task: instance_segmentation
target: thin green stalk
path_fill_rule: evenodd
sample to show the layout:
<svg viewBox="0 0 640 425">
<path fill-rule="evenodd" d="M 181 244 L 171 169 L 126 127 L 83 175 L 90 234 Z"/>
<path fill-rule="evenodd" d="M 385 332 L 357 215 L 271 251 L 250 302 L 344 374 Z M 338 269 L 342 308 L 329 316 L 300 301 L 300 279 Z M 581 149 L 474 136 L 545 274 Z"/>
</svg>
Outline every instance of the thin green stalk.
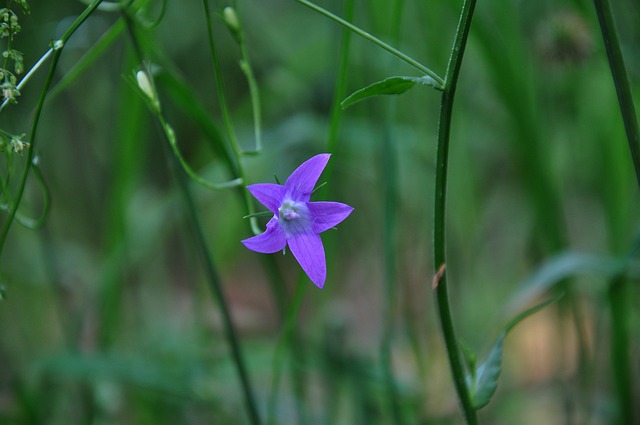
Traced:
<svg viewBox="0 0 640 425">
<path fill-rule="evenodd" d="M 638 183 L 640 186 L 640 130 L 628 76 L 618 38 L 615 24 L 610 5 L 608 0 L 594 0 L 595 7 L 598 17 L 615 86 L 633 163 Z"/>
<path fill-rule="evenodd" d="M 619 406 L 618 418 L 617 423 L 637 423 L 634 419 L 635 413 L 635 406 L 631 366 L 632 362 L 631 353 L 631 347 L 629 343 L 629 317 L 631 312 L 629 286 L 626 277 L 622 276 L 613 280 L 610 284 L 608 294 L 608 299 L 611 322 L 611 363 L 613 375 Z"/>
<path fill-rule="evenodd" d="M 308 286 L 308 282 L 301 276 L 298 280 L 294 296 L 288 308 L 285 318 L 284 327 L 277 345 L 273 359 L 271 388 L 267 408 L 267 425 L 271 425 L 275 423 L 276 407 L 282 373 L 282 366 L 284 361 L 285 349 L 291 345 L 291 340 L 295 337 L 296 323 L 298 313 Z"/>
<path fill-rule="evenodd" d="M 50 98 L 55 98 L 72 84 L 94 64 L 119 38 L 122 34 L 125 28 L 124 21 L 119 18 L 100 38 L 79 60 L 56 84 L 50 92 Z M 21 83 L 22 85 L 26 76 Z"/>
<path fill-rule="evenodd" d="M 635 399 L 632 375 L 631 347 L 629 341 L 629 319 L 631 311 L 628 283 L 626 279 L 622 276 L 613 280 L 610 286 L 608 297 L 612 330 L 611 358 L 614 380 L 620 406 L 619 423 L 635 423 Z M 608 0 L 594 0 L 596 10 L 617 95 L 637 181 L 640 186 L 640 130 L 628 76 L 617 33 L 615 23 L 610 4 Z"/>
<path fill-rule="evenodd" d="M 103 0 L 95 0 L 90 6 L 86 8 L 80 16 L 76 19 L 59 40 L 52 43 L 51 51 L 53 52 L 52 59 L 38 103 L 35 110 L 29 138 L 30 145 L 27 152 L 24 170 L 20 178 L 17 194 L 8 217 L 0 234 L 0 258 L 2 253 L 8 233 L 13 221 L 25 190 L 26 182 L 34 160 L 35 152 L 36 133 L 41 113 L 50 87 L 52 82 L 59 58 L 66 42 L 100 4 Z"/>
<path fill-rule="evenodd" d="M 395 137 L 394 124 L 397 106 L 397 98 L 389 99 L 384 126 L 382 142 L 382 164 L 384 211 L 383 243 L 384 269 L 383 289 L 385 294 L 385 304 L 383 310 L 383 331 L 380 344 L 381 364 L 386 387 L 388 403 L 395 425 L 402 425 L 406 423 L 402 410 L 398 390 L 393 371 L 393 358 L 392 354 L 393 336 L 396 325 L 397 301 L 398 288 L 397 277 L 397 216 L 398 192 L 397 148 L 394 142 Z M 399 44 L 402 13 L 404 6 L 404 0 L 395 0 L 392 20 L 391 39 L 395 44 Z"/>
<path fill-rule="evenodd" d="M 45 62 L 57 51 L 62 49 L 67 41 L 78 28 L 98 7 L 103 0 L 95 0 L 91 5 L 87 7 L 81 15 L 76 19 L 59 40 L 53 42 L 50 48 L 27 73 L 22 79 L 16 88 L 20 91 Z M 0 106 L 0 111 L 6 107 L 8 100 L 5 100 Z"/>
<path fill-rule="evenodd" d="M 180 189 L 188 216 L 188 221 L 192 228 L 198 248 L 201 252 L 207 278 L 221 313 L 225 336 L 230 346 L 231 354 L 239 376 L 244 397 L 245 405 L 252 425 L 260 425 L 261 423 L 255 398 L 239 342 L 222 288 L 222 282 L 215 265 L 204 232 L 187 179 L 185 178 L 186 170 L 182 168 L 185 174 L 176 169 L 182 165 L 179 158 L 170 152 L 168 147 L 163 143 L 163 148 L 169 158 L 169 162 Z M 144 62 L 144 57 L 136 36 L 132 18 L 125 12 L 123 14 L 131 39 L 140 62 Z M 171 136 L 172 130 L 167 126 L 158 106 L 154 108 L 153 102 L 151 106 L 166 137 Z"/>
<path fill-rule="evenodd" d="M 18 190 L 14 201 L 10 209 L 8 217 L 3 227 L 0 237 L 0 258 L 2 253 L 9 230 L 15 217 L 23 195 L 26 186 L 26 182 L 34 160 L 34 150 L 36 131 L 38 126 L 39 120 L 47 93 L 52 81 L 61 51 L 57 50 L 54 54 L 45 82 L 45 84 L 35 111 L 29 139 L 30 143 L 26 156 L 25 165 L 18 184 Z"/>
<path fill-rule="evenodd" d="M 381 47 L 400 59 L 434 79 L 441 87 L 444 85 L 444 81 L 438 74 L 409 56 L 379 39 L 358 27 L 317 5 L 306 0 L 294 0 L 299 3 L 319 13 L 340 24 L 366 39 Z"/>
<path fill-rule="evenodd" d="M 340 46 L 340 55 L 338 68 L 338 72 L 330 116 L 330 122 L 329 133 L 327 143 L 327 152 L 334 153 L 337 147 L 339 132 L 341 125 L 343 113 L 343 109 L 340 104 L 342 100 L 346 98 L 347 82 L 347 77 L 350 53 L 351 37 L 352 32 L 345 27 L 342 32 Z M 352 20 L 354 11 L 354 0 L 345 0 L 344 7 L 344 15 L 347 20 Z M 325 174 L 325 179 L 330 180 L 332 166 Z"/>
<path fill-rule="evenodd" d="M 247 181 L 242 159 L 243 153 L 236 138 L 227 104 L 221 70 L 216 48 L 212 25 L 211 16 L 208 0 L 203 0 L 210 50 L 213 62 L 215 76 L 219 102 L 228 139 L 236 159 L 236 164 L 238 171 L 239 177 L 246 184 Z M 242 189 L 244 197 L 244 201 L 249 215 L 252 215 L 255 211 L 253 203 L 250 194 L 247 190 Z M 256 235 L 262 233 L 258 225 L 257 218 L 252 216 L 249 219 L 251 230 Z"/>
<path fill-rule="evenodd" d="M 258 425 L 262 423 L 259 416 L 257 405 L 241 349 L 239 340 L 234 327 L 222 288 L 222 282 L 212 258 L 212 254 L 207 243 L 202 225 L 199 218 L 187 179 L 177 168 L 178 162 L 174 155 L 169 154 L 170 160 L 184 200 L 184 204 L 187 210 L 189 221 L 192 227 L 198 247 L 201 252 L 207 278 L 221 313 L 224 331 L 231 350 L 231 354 L 239 376 L 244 396 L 245 404 L 251 424 Z"/>
<path fill-rule="evenodd" d="M 260 94 L 257 82 L 250 62 L 248 52 L 243 38 L 240 43 L 241 61 L 240 67 L 247 79 L 251 101 L 254 121 L 255 153 L 258 153 L 262 151 L 262 118 Z"/>
<path fill-rule="evenodd" d="M 434 280 L 435 291 L 440 322 L 455 386 L 467 424 L 472 425 L 478 424 L 476 412 L 471 400 L 465 377 L 465 372 L 457 339 L 454 329 L 448 294 L 446 268 L 446 232 L 446 198 L 448 161 L 450 134 L 453 105 L 458 78 L 467 41 L 476 0 L 465 0 L 463 6 L 455 38 L 446 73 L 444 88 L 442 94 L 438 136 L 436 174 L 435 180 L 434 233 L 433 248 L 434 254 L 434 265 L 439 271 Z"/>
</svg>

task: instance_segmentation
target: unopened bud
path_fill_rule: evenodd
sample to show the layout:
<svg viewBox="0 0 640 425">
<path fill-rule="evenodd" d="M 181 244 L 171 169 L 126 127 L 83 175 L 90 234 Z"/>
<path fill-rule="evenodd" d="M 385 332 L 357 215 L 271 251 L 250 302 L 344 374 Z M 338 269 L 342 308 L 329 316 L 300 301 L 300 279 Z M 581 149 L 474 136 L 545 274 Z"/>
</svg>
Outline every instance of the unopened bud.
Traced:
<svg viewBox="0 0 640 425">
<path fill-rule="evenodd" d="M 158 98 L 151 82 L 146 72 L 141 70 L 136 73 L 136 79 L 139 87 L 144 93 L 152 103 L 156 110 L 160 111 L 160 104 Z"/>
<path fill-rule="evenodd" d="M 222 14 L 223 20 L 234 37 L 239 42 L 241 35 L 241 27 L 239 19 L 237 14 L 234 8 L 230 7 L 225 7 Z"/>
<path fill-rule="evenodd" d="M 235 32 L 240 30 L 240 25 L 237 13 L 232 7 L 226 7 L 223 11 L 223 18 L 225 22 L 231 30 Z"/>
<path fill-rule="evenodd" d="M 149 79 L 145 71 L 137 71 L 136 77 L 139 88 L 152 100 L 155 98 L 154 92 Z"/>
</svg>

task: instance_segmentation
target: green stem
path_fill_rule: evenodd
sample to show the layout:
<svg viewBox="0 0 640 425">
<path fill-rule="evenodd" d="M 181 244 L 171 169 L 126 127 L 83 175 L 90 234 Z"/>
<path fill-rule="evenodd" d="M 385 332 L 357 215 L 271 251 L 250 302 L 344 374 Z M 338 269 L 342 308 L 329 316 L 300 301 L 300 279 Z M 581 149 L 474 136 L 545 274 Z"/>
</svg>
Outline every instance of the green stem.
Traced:
<svg viewBox="0 0 640 425">
<path fill-rule="evenodd" d="M 434 238 L 433 242 L 434 260 L 434 266 L 443 272 L 434 282 L 440 322 L 456 390 L 466 421 L 470 425 L 474 425 L 478 423 L 476 414 L 466 382 L 464 368 L 454 327 L 450 308 L 446 272 L 442 268 L 446 263 L 445 243 L 446 237 L 446 198 L 448 159 L 451 123 L 453 105 L 458 78 L 469 32 L 476 0 L 465 0 L 463 6 L 445 78 L 445 82 L 442 94 L 438 136 L 435 187 L 434 225 Z"/>
<path fill-rule="evenodd" d="M 444 85 L 444 81 L 438 74 L 409 56 L 379 39 L 358 27 L 332 13 L 325 9 L 306 0 L 294 0 L 299 3 L 317 12 L 349 29 L 364 38 L 370 41 L 389 52 L 400 59 L 434 79 L 441 87 Z"/>
<path fill-rule="evenodd" d="M 610 5 L 608 0 L 594 0 L 595 6 L 599 21 L 612 74 L 616 90 L 631 154 L 638 183 L 640 186 L 640 130 L 629 81 Z"/>
<path fill-rule="evenodd" d="M 250 61 L 244 38 L 242 38 L 240 44 L 241 57 L 242 57 L 240 66 L 247 79 L 251 101 L 254 123 L 255 153 L 258 153 L 262 151 L 262 118 L 260 94 L 257 82 Z"/>
<path fill-rule="evenodd" d="M 343 113 L 343 109 L 340 104 L 342 100 L 346 97 L 347 81 L 347 77 L 350 53 L 351 36 L 351 32 L 346 28 L 342 31 L 340 46 L 340 54 L 337 79 L 330 116 L 330 124 L 327 145 L 327 152 L 335 152 L 338 142 L 338 138 L 342 120 Z M 353 19 L 354 7 L 354 0 L 345 0 L 344 7 L 344 16 L 349 20 Z M 331 167 L 325 174 L 325 180 L 330 181 L 331 173 L 333 168 Z"/>
<path fill-rule="evenodd" d="M 29 138 L 30 145 L 27 152 L 25 166 L 19 182 L 18 191 L 14 202 L 12 206 L 7 219 L 0 234 L 0 258 L 2 253 L 8 233 L 14 219 L 24 193 L 27 179 L 34 160 L 35 152 L 36 133 L 40 117 L 57 65 L 65 43 L 99 5 L 103 0 L 95 0 L 72 24 L 58 41 L 53 42 L 51 49 L 53 55 L 49 70 L 37 105 L 35 110 Z"/>
<path fill-rule="evenodd" d="M 231 353 L 241 384 L 246 408 L 252 425 L 260 425 L 261 423 L 252 387 L 245 364 L 240 345 L 222 288 L 222 282 L 214 263 L 195 204 L 186 176 L 186 170 L 182 168 L 185 174 L 179 171 L 181 164 L 178 156 L 170 152 L 167 146 L 163 143 L 163 148 L 169 158 L 170 166 L 179 185 L 188 215 L 188 221 L 192 228 L 198 248 L 201 252 L 207 278 L 221 314 L 225 336 L 230 346 Z M 140 62 L 144 62 L 144 56 L 135 33 L 132 18 L 125 12 L 123 16 Z M 165 135 L 168 136 L 172 131 L 167 132 L 166 123 L 160 112 L 159 108 L 152 108 Z"/>
<path fill-rule="evenodd" d="M 236 164 L 239 176 L 246 185 L 247 182 L 242 158 L 243 154 L 238 143 L 236 138 L 226 100 L 221 69 L 217 53 L 211 20 L 211 15 L 208 0 L 203 0 L 210 50 L 213 62 L 215 76 L 219 102 L 228 139 L 236 159 Z M 247 190 L 241 189 L 243 192 L 245 205 L 250 217 L 255 211 L 253 203 L 250 194 Z M 252 216 L 249 219 L 251 230 L 256 235 L 262 233 L 258 225 L 257 218 Z"/>
<path fill-rule="evenodd" d="M 383 331 L 380 345 L 381 363 L 387 394 L 387 400 L 395 425 L 402 425 L 406 423 L 402 410 L 400 399 L 393 369 L 393 335 L 396 323 L 398 284 L 397 279 L 397 215 L 398 193 L 397 149 L 394 140 L 396 136 L 394 124 L 397 106 L 397 97 L 389 99 L 383 132 L 382 145 L 382 164 L 384 211 L 383 245 L 384 265 L 384 283 L 385 302 L 383 314 Z M 404 6 L 404 0 L 394 0 L 391 33 L 391 39 L 395 44 L 399 44 L 402 13 Z"/>
<path fill-rule="evenodd" d="M 630 307 L 627 281 L 622 275 L 611 283 L 608 298 L 611 317 L 612 334 L 611 357 L 614 379 L 620 405 L 620 423 L 635 423 L 634 392 L 633 383 L 631 379 L 632 373 L 629 338 L 629 327 Z M 594 0 L 595 6 L 616 91 L 638 184 L 640 185 L 640 132 L 633 98 L 611 8 L 608 0 Z"/>
<path fill-rule="evenodd" d="M 284 327 L 277 345 L 273 359 L 271 388 L 267 408 L 267 425 L 271 425 L 275 423 L 275 414 L 279 391 L 282 372 L 282 366 L 285 359 L 285 349 L 291 346 L 292 338 L 295 338 L 296 332 L 296 321 L 300 307 L 307 289 L 309 285 L 303 277 L 299 277 L 293 299 L 290 303 L 284 321 Z"/>
</svg>

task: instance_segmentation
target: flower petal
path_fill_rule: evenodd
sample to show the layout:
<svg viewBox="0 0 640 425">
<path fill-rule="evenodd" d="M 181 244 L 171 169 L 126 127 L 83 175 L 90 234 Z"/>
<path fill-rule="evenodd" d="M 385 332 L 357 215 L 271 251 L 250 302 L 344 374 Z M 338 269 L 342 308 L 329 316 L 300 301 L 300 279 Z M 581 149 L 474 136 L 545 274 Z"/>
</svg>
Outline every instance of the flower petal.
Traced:
<svg viewBox="0 0 640 425">
<path fill-rule="evenodd" d="M 272 212 L 277 215 L 278 210 L 285 194 L 285 187 L 281 185 L 269 183 L 261 183 L 257 184 L 253 184 L 246 187 L 255 198 Z"/>
<path fill-rule="evenodd" d="M 290 175 L 285 184 L 286 189 L 294 201 L 300 201 L 305 202 L 309 201 L 312 192 L 316 183 L 327 164 L 331 155 L 329 154 L 320 154 L 311 158 L 303 163 Z"/>
<path fill-rule="evenodd" d="M 313 283 L 320 288 L 323 288 L 326 278 L 326 264 L 324 248 L 320 237 L 317 233 L 310 232 L 295 235 L 287 240 L 290 249 L 297 261 Z"/>
<path fill-rule="evenodd" d="M 313 231 L 316 233 L 321 233 L 335 226 L 341 222 L 353 211 L 353 207 L 339 202 L 307 202 L 307 207 L 308 207 L 312 218 L 313 226 Z"/>
<path fill-rule="evenodd" d="M 259 235 L 243 240 L 242 243 L 249 249 L 261 253 L 274 253 L 284 249 L 287 243 L 284 232 L 280 226 L 276 217 L 273 217 L 267 224 L 267 228 L 265 232 Z"/>
</svg>

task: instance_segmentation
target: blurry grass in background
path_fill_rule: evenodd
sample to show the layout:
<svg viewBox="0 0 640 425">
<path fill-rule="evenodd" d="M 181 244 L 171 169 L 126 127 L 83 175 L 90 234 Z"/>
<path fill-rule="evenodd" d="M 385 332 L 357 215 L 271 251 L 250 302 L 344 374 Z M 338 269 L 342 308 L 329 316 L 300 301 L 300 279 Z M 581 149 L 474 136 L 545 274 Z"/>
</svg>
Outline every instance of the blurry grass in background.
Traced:
<svg viewBox="0 0 640 425">
<path fill-rule="evenodd" d="M 241 392 L 205 272 L 163 150 L 164 139 L 140 96 L 126 82 L 141 66 L 118 12 L 96 11 L 66 44 L 55 77 L 59 82 L 89 55 L 96 54 L 90 65 L 47 100 L 39 126 L 37 156 L 53 202 L 44 228 L 34 232 L 13 223 L 1 260 L 0 276 L 6 298 L 0 305 L 0 424 L 134 423 L 234 424 L 247 422 Z M 502 2 L 479 1 L 459 83 L 452 130 L 448 216 L 448 271 L 458 337 L 483 357 L 507 320 L 507 305 L 524 279 L 549 257 L 565 250 L 624 256 L 637 234 L 638 198 L 618 106 L 592 3 L 585 1 Z M 289 356 L 275 410 L 276 423 L 390 423 L 392 418 L 379 359 L 385 306 L 384 265 L 385 130 L 391 124 L 397 176 L 395 215 L 395 277 L 398 308 L 391 347 L 393 371 L 402 415 L 406 423 L 461 423 L 433 308 L 430 245 L 438 97 L 430 88 L 417 87 L 397 98 L 376 97 L 342 111 L 326 198 L 354 205 L 353 216 L 323 238 L 327 244 L 329 276 L 325 289 L 307 288 L 295 322 L 295 355 Z M 285 178 L 302 160 L 327 149 L 340 57 L 341 27 L 292 1 L 239 0 L 236 5 L 261 95 L 263 153 L 243 159 L 249 184 Z M 549 309 L 529 319 L 506 341 L 505 364 L 495 400 L 479 415 L 484 423 L 612 423 L 617 411 L 609 361 L 609 322 L 604 285 L 589 277 L 571 280 L 585 338 L 581 343 L 569 317 Z M 211 191 L 192 185 L 196 203 L 238 332 L 263 417 L 272 390 L 273 358 L 284 322 L 270 286 L 269 269 L 284 275 L 285 308 L 293 298 L 299 271 L 292 255 L 275 255 L 272 263 L 245 249 L 239 242 L 251 234 L 240 190 Z M 160 67 L 156 80 L 164 115 L 176 132 L 179 148 L 193 169 L 210 182 L 236 177 L 225 163 L 225 136 L 201 3 L 168 1 L 158 26 L 140 27 L 152 62 Z M 440 73 L 445 69 L 460 6 L 456 0 L 403 3 L 398 48 Z M 212 1 L 213 27 L 229 109 L 241 149 L 255 146 L 252 105 L 247 80 L 238 65 L 239 48 L 219 16 L 226 2 Z M 32 1 L 16 44 L 29 68 L 84 8 L 83 3 Z M 347 94 L 390 75 L 416 75 L 414 70 L 364 39 L 351 36 L 345 82 Z M 614 4 L 634 94 L 640 79 L 640 8 L 631 0 Z M 353 23 L 384 40 L 394 40 L 393 1 L 355 1 Z M 43 70 L 23 90 L 18 103 L 1 112 L 0 127 L 15 134 L 27 131 L 45 74 Z M 31 177 L 19 212 L 36 217 L 42 206 L 42 193 Z M 629 288 L 631 351 L 638 351 L 637 287 Z M 138 20 L 149 24 L 162 13 L 161 1 L 149 1 Z M 316 2 L 341 16 L 342 2 Z M 106 33 L 114 36 L 103 51 L 97 49 Z"/>
</svg>

